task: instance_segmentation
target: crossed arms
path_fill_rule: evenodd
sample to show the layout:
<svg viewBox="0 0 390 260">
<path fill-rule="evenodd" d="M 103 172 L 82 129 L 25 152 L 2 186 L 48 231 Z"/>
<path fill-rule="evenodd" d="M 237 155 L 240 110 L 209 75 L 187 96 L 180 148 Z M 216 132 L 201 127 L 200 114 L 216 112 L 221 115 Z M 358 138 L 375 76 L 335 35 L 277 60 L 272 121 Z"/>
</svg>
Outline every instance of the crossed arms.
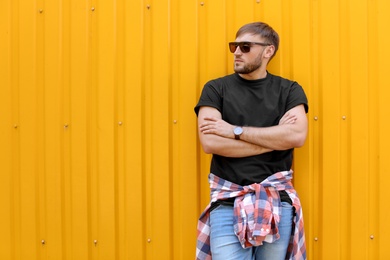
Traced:
<svg viewBox="0 0 390 260">
<path fill-rule="evenodd" d="M 204 106 L 200 108 L 198 115 L 198 128 L 200 141 L 205 153 L 216 154 L 228 157 L 244 157 L 257 155 L 275 150 L 285 150 L 300 147 L 304 144 L 307 133 L 307 119 L 304 107 L 303 105 L 299 105 L 286 112 L 280 120 L 278 125 L 267 127 L 258 127 L 244 126 L 242 135 L 240 136 L 240 140 L 236 140 L 233 133 L 233 129 L 237 126 L 230 124 L 223 120 L 220 112 L 216 108 Z"/>
</svg>

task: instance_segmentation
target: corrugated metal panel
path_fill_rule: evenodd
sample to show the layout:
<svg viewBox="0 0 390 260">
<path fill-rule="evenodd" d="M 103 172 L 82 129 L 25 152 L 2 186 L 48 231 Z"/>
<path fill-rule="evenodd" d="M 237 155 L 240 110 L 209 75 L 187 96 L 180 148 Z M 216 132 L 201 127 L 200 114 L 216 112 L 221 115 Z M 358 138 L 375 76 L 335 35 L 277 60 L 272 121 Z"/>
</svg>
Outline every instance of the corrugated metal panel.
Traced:
<svg viewBox="0 0 390 260">
<path fill-rule="evenodd" d="M 0 4 L 0 76 L 1 80 L 0 111 L 0 160 L 1 164 L 0 201 L 3 211 L 0 215 L 0 259 L 193 259 L 194 252 L 196 219 L 208 200 L 207 176 L 210 157 L 201 151 L 196 137 L 196 120 L 193 109 L 203 85 L 208 80 L 232 72 L 232 56 L 227 49 L 227 42 L 234 39 L 235 32 L 244 23 L 260 20 L 270 23 L 281 35 L 281 49 L 269 68 L 271 72 L 296 80 L 306 89 L 310 104 L 309 118 L 310 132 L 306 145 L 296 151 L 295 168 L 295 184 L 301 196 L 304 208 L 309 259 L 388 259 L 390 255 L 386 247 L 390 226 L 387 222 L 390 211 L 386 201 L 390 194 L 387 188 L 389 165 L 390 125 L 387 121 L 390 90 L 385 82 L 390 61 L 390 38 L 388 34 L 390 3 L 386 0 L 329 1 L 311 0 L 282 0 L 132 1 L 120 0 L 20 1 L 2 0 Z"/>
</svg>

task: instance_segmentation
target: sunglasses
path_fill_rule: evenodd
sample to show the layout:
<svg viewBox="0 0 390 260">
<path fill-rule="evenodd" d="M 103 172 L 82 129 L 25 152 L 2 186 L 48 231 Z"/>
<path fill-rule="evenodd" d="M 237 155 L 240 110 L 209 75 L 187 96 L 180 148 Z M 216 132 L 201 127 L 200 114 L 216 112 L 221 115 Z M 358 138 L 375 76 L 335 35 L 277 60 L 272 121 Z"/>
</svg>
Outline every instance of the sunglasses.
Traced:
<svg viewBox="0 0 390 260">
<path fill-rule="evenodd" d="M 236 51 L 237 47 L 239 47 L 242 53 L 246 53 L 250 52 L 251 47 L 253 47 L 253 45 L 270 46 L 271 44 L 256 42 L 229 42 L 229 48 L 231 53 L 233 53 Z"/>
</svg>

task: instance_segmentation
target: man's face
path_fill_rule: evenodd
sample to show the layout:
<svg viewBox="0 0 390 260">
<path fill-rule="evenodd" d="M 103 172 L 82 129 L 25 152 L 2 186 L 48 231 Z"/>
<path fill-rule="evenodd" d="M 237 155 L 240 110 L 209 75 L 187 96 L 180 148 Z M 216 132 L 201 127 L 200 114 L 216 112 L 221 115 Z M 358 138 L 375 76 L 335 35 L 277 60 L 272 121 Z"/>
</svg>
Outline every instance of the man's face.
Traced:
<svg viewBox="0 0 390 260">
<path fill-rule="evenodd" d="M 254 44 L 250 44 L 250 51 L 244 54 L 240 47 L 237 47 L 234 53 L 234 72 L 241 74 L 249 74 L 257 70 L 262 66 L 263 62 L 263 54 L 266 47 L 261 45 Z M 266 43 L 260 36 L 251 34 L 245 34 L 236 38 L 235 42 L 247 42 Z"/>
</svg>

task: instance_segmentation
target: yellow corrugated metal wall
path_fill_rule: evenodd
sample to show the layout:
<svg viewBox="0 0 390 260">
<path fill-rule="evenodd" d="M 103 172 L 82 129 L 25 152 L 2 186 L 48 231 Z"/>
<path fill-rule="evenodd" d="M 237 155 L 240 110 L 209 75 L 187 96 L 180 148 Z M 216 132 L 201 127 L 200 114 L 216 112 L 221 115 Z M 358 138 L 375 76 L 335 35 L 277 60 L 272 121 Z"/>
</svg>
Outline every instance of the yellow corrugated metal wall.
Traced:
<svg viewBox="0 0 390 260">
<path fill-rule="evenodd" d="M 207 177 L 210 157 L 202 152 L 197 140 L 196 119 L 193 109 L 204 83 L 208 80 L 232 72 L 232 57 L 227 48 L 227 42 L 233 40 L 236 30 L 244 23 L 260 20 L 271 24 L 281 35 L 280 50 L 269 68 L 270 72 L 296 80 L 304 87 L 309 99 L 309 135 L 305 146 L 295 152 L 295 184 L 304 205 L 308 259 L 329 260 L 389 259 L 390 208 L 387 201 L 389 197 L 390 125 L 388 121 L 390 90 L 387 80 L 390 57 L 390 37 L 388 33 L 390 4 L 388 0 L 137 0 L 0 0 L 0 204 L 0 259 L 10 260 L 61 259 L 93 260 L 124 259 L 193 259 L 197 218 L 208 200 Z"/>
</svg>

